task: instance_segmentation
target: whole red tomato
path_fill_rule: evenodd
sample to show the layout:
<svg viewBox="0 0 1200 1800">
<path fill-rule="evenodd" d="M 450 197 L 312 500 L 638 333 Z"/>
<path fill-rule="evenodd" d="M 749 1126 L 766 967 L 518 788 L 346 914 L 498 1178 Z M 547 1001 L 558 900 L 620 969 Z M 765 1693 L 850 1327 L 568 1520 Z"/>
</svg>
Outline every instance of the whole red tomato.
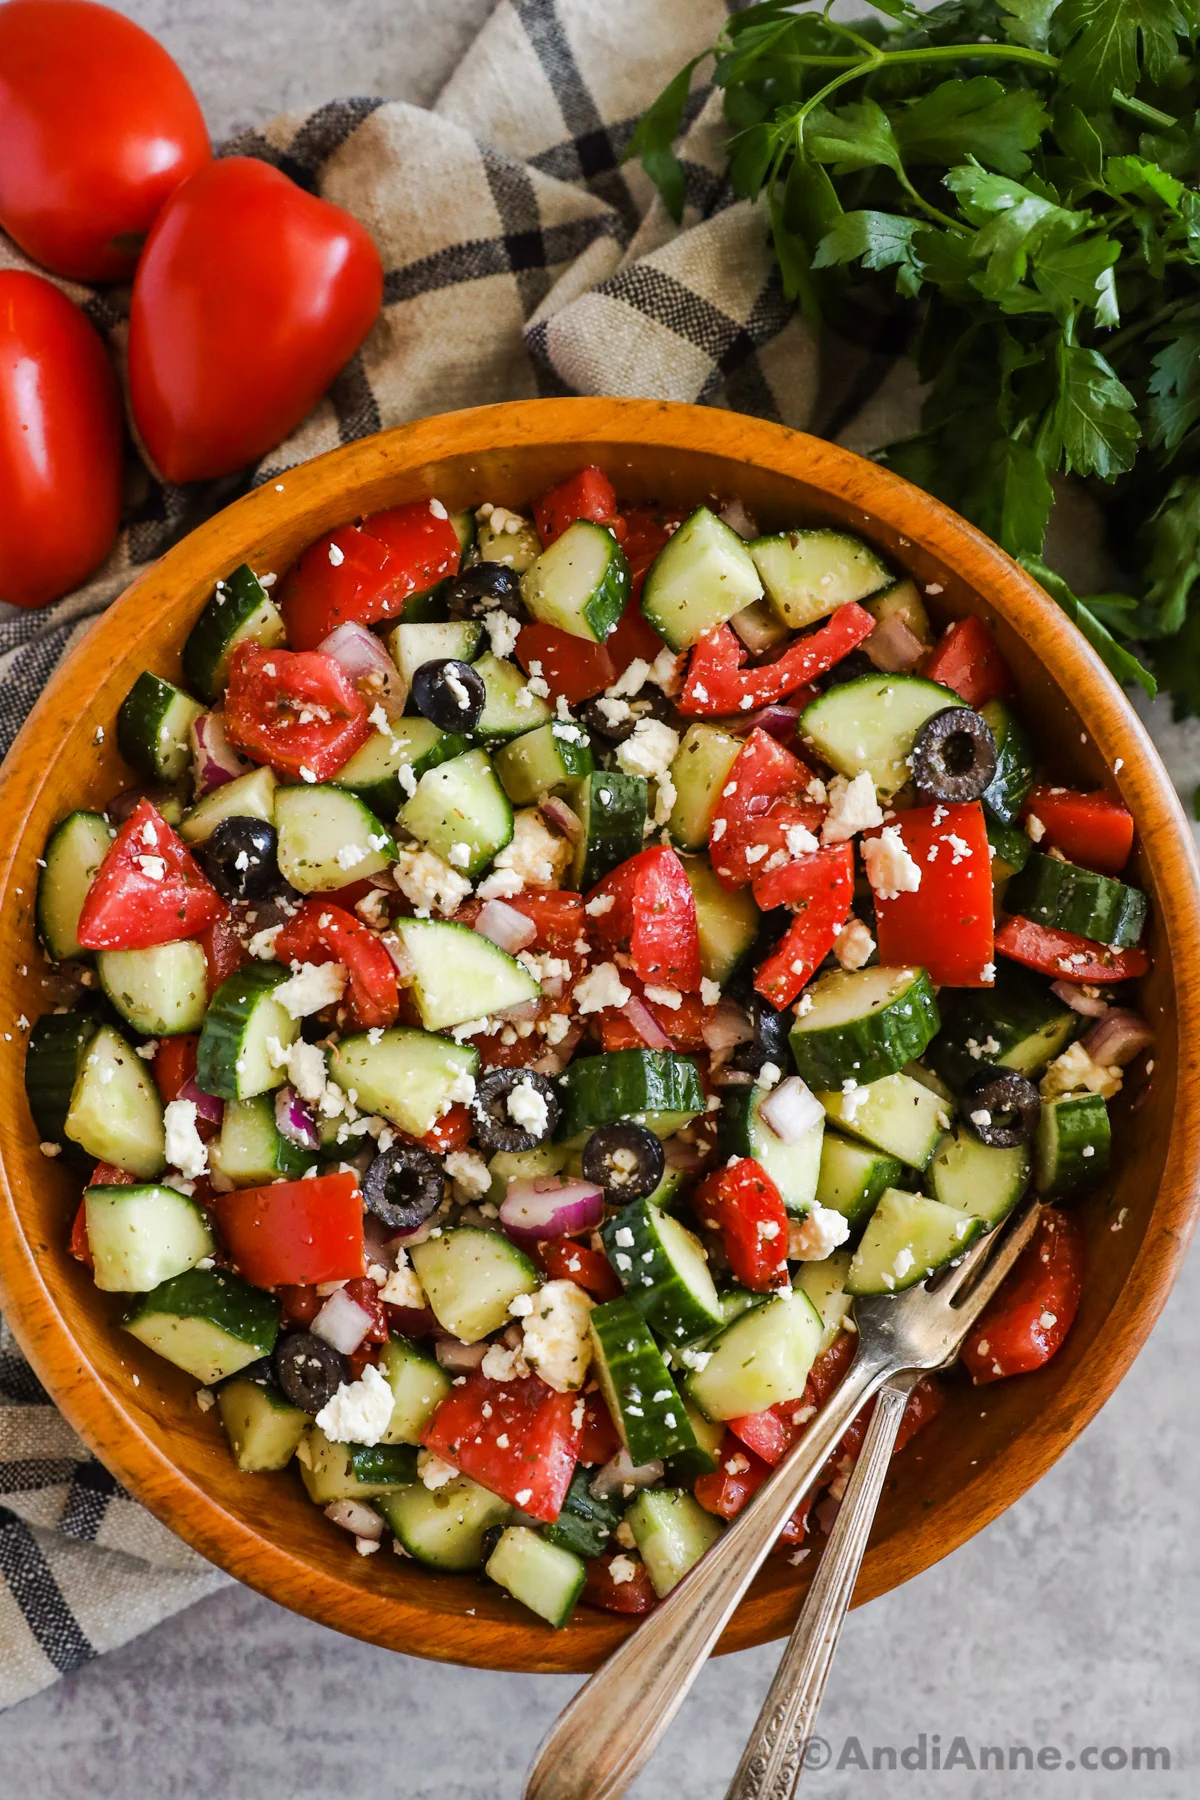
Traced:
<svg viewBox="0 0 1200 1800">
<path fill-rule="evenodd" d="M 117 383 L 102 340 L 80 310 L 62 292 L 42 277 L 18 271 L 0 272 L 0 600 L 37 608 L 80 584 L 103 560 L 117 535 L 122 501 L 122 418 Z"/>
<path fill-rule="evenodd" d="M 363 340 L 380 309 L 383 276 L 379 255 L 366 230 L 346 211 L 304 192 L 279 171 L 257 160 L 232 156 L 209 164 L 180 187 L 158 217 L 137 270 L 133 294 L 128 353 L 131 402 L 141 438 L 162 475 L 176 483 L 220 476 L 252 464 L 300 423 Z"/>
<path fill-rule="evenodd" d="M 121 279 L 132 274 L 145 237 L 173 188 L 210 159 L 209 141 L 200 108 L 183 74 L 164 49 L 140 27 L 111 8 L 85 0 L 10 0 L 0 7 L 0 224 L 33 260 L 61 275 L 87 281 Z"/>
</svg>

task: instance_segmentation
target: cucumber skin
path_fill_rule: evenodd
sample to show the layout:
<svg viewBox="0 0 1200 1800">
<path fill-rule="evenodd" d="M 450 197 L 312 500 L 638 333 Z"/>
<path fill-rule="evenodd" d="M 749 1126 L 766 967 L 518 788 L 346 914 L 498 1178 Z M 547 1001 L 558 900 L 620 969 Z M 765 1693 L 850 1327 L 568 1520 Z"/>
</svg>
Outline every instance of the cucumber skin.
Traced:
<svg viewBox="0 0 1200 1800">
<path fill-rule="evenodd" d="M 990 990 L 959 990 L 942 1029 L 929 1048 L 925 1060 L 954 1093 L 961 1093 L 990 1061 L 1002 1068 L 1018 1066 L 1008 1061 L 1018 1046 L 1033 1039 L 1039 1032 L 1045 1034 L 1045 1056 L 1035 1053 L 1031 1062 L 1022 1057 L 1019 1071 L 1033 1078 L 1077 1036 L 1080 1018 L 1050 993 L 1049 986 L 1018 970 L 1005 968 L 996 987 Z M 973 1058 L 967 1045 L 972 1038 L 980 1047 L 993 1035 L 1001 1046 L 1000 1051 Z"/>
<path fill-rule="evenodd" d="M 290 972 L 279 965 L 249 964 L 223 982 L 212 997 L 203 1025 L 197 1050 L 197 1083 L 203 1091 L 228 1100 L 255 1097 L 239 1093 L 236 1067 L 241 1039 L 249 1015 L 258 999 L 287 979 Z M 286 1072 L 281 1068 L 279 1086 L 286 1078 Z"/>
<path fill-rule="evenodd" d="M 1110 877 L 1034 851 L 1019 874 L 1013 877 L 1006 892 L 1006 908 L 1045 926 L 1057 929 L 1118 949 L 1134 947 L 1140 942 L 1147 914 L 1147 900 L 1142 891 Z"/>
<path fill-rule="evenodd" d="M 85 1152 L 66 1138 L 64 1129 L 73 1089 L 89 1045 L 99 1029 L 99 1020 L 78 1015 L 43 1014 L 34 1024 L 27 1047 L 24 1071 L 25 1092 L 35 1126 L 43 1142 L 57 1143 L 73 1154 L 73 1160 L 92 1162 Z"/>
<path fill-rule="evenodd" d="M 176 699 L 186 701 L 192 709 L 188 725 L 203 714 L 204 708 L 183 690 L 147 671 L 142 671 L 124 699 L 117 715 L 117 739 L 120 752 L 130 764 L 151 779 L 172 782 L 181 777 L 190 760 L 190 745 L 171 745 L 169 758 L 164 759 L 158 725 Z"/>
<path fill-rule="evenodd" d="M 1032 743 L 1026 730 L 1003 701 L 995 699 L 980 708 L 980 715 L 993 734 L 997 750 L 997 768 L 992 780 L 982 797 L 984 804 L 1003 825 L 1013 825 L 1034 782 L 1035 756 Z"/>
<path fill-rule="evenodd" d="M 281 616 L 248 564 L 242 564 L 220 583 L 198 618 L 183 647 L 182 662 L 184 678 L 188 688 L 197 692 L 210 702 L 218 698 L 223 689 L 226 663 L 232 637 L 261 608 L 268 609 L 268 637 L 259 640 L 272 647 L 286 643 L 286 634 Z"/>
<path fill-rule="evenodd" d="M 661 1337 L 674 1342 L 689 1342 L 721 1325 L 720 1307 L 713 1290 L 714 1311 L 697 1300 L 670 1259 L 669 1242 L 663 1243 L 656 1211 L 645 1199 L 638 1199 L 607 1220 L 600 1230 L 605 1250 L 629 1301 Z M 616 1236 L 624 1229 L 632 1234 L 633 1244 L 622 1250 Z M 703 1258 L 703 1248 L 698 1239 L 694 1241 L 698 1257 Z"/>
<path fill-rule="evenodd" d="M 78 809 L 60 821 L 49 835 L 42 857 L 43 866 L 39 871 L 35 907 L 37 930 L 47 957 L 52 961 L 67 960 L 92 962 L 94 953 L 79 945 L 76 936 L 69 943 L 60 937 L 50 918 L 55 904 L 52 890 L 55 879 L 55 867 L 61 853 L 60 841 L 76 819 L 90 821 L 86 829 L 94 836 L 94 850 L 100 851 L 94 867 L 97 871 L 116 834 L 101 815 Z M 75 918 L 75 927 L 86 894 L 81 892 Z M 90 857 L 81 872 L 94 875 Z"/>
<path fill-rule="evenodd" d="M 1057 1100 L 1044 1102 L 1035 1144 L 1034 1179 L 1038 1194 L 1045 1200 L 1065 1198 L 1097 1186 L 1108 1172 L 1112 1131 L 1104 1098 L 1090 1093 L 1065 1096 Z M 1084 1159 L 1082 1151 L 1090 1143 L 1097 1153 Z"/>
<path fill-rule="evenodd" d="M 690 1058 L 675 1053 L 632 1049 L 600 1054 L 571 1063 L 562 1078 L 563 1113 L 555 1139 L 564 1143 L 605 1123 L 642 1114 L 679 1113 L 697 1114 L 704 1111 L 705 1102 L 697 1064 Z"/>
<path fill-rule="evenodd" d="M 642 850 L 644 841 L 643 830 L 647 813 L 647 784 L 645 778 L 618 771 L 607 771 L 588 776 L 582 789 L 583 797 L 584 833 L 576 853 L 572 877 L 574 886 L 582 892 L 593 887 L 621 863 Z"/>
<path fill-rule="evenodd" d="M 813 1091 L 838 1088 L 850 1076 L 862 1087 L 902 1069 L 906 1064 L 920 1058 L 940 1030 L 941 1022 L 937 999 L 926 970 L 915 969 L 913 982 L 884 1008 L 866 1018 L 808 1032 L 799 1019 L 788 1040 L 796 1070 Z"/>
<path fill-rule="evenodd" d="M 606 1371 L 600 1382 L 607 1399 L 611 1383 L 614 1419 L 625 1440 L 634 1465 L 667 1458 L 697 1448 L 685 1406 L 646 1324 L 628 1300 L 622 1297 L 593 1308 L 590 1319 L 599 1370 Z M 628 1414 L 623 1401 L 641 1406 L 641 1413 Z M 665 1401 L 654 1402 L 652 1395 L 665 1391 L 670 1397 Z M 676 1420 L 673 1426 L 666 1423 L 667 1412 Z"/>
<path fill-rule="evenodd" d="M 229 1272 L 192 1269 L 161 1283 L 128 1311 L 123 1322 L 127 1325 L 152 1316 L 200 1318 L 253 1347 L 262 1357 L 271 1354 L 279 1331 L 280 1303 L 271 1295 Z"/>
</svg>

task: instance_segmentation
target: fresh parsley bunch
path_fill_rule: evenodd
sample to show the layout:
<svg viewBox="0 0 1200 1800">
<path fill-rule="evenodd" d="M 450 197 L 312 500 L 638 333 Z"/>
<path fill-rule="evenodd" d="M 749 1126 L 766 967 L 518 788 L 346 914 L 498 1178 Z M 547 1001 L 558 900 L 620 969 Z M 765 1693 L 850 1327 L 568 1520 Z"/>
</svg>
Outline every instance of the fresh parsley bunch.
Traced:
<svg viewBox="0 0 1200 1800">
<path fill-rule="evenodd" d="M 876 283 L 905 332 L 928 390 L 918 435 L 886 450 L 885 461 L 977 522 L 1043 582 L 1118 675 L 1155 692 L 1154 669 L 1181 714 L 1200 711 L 1200 201 L 1199 0 L 951 0 L 922 15 L 904 0 L 873 0 L 882 18 L 846 25 L 786 0 L 762 0 L 733 15 L 711 54 L 731 133 L 730 179 L 739 195 L 764 199 L 786 291 L 814 321 L 840 319 L 855 283 Z M 1055 473 L 1076 475 L 1103 493 L 1110 544 L 1130 591 L 1079 598 L 1041 559 Z M 673 149 L 699 58 L 679 73 L 641 120 L 632 144 L 676 219 L 683 215 L 684 173 Z"/>
</svg>

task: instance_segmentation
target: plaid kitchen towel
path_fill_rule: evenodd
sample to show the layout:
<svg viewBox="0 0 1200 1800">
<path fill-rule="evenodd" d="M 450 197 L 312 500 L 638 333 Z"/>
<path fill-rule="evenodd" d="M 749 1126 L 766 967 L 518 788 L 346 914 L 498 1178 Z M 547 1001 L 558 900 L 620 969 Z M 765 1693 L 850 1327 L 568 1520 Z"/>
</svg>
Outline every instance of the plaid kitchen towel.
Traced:
<svg viewBox="0 0 1200 1800">
<path fill-rule="evenodd" d="M 725 405 L 799 426 L 811 422 L 816 384 L 814 345 L 784 301 L 761 213 L 734 199 L 725 181 L 718 102 L 702 90 L 693 95 L 681 140 L 688 202 L 682 227 L 673 226 L 640 169 L 621 162 L 638 115 L 680 65 L 713 41 L 727 10 L 719 0 L 502 0 L 431 111 L 377 99 L 334 100 L 308 116 L 281 116 L 224 148 L 271 161 L 304 187 L 346 207 L 373 233 L 387 271 L 383 311 L 362 349 L 296 433 L 244 479 L 186 490 L 158 484 L 141 465 L 130 468 L 126 528 L 106 565 L 84 588 L 38 613 L 0 606 L 0 755 L 58 662 L 138 570 L 240 489 L 359 436 L 437 411 L 540 394 L 621 394 Z M 63 1423 L 0 1323 L 0 1707 L 15 1702 L 205 1594 L 226 1580 L 134 1504 Z M 119 362 L 123 352 L 127 295 L 63 285 L 108 337 Z M 0 267 L 29 265 L 0 237 Z"/>
</svg>

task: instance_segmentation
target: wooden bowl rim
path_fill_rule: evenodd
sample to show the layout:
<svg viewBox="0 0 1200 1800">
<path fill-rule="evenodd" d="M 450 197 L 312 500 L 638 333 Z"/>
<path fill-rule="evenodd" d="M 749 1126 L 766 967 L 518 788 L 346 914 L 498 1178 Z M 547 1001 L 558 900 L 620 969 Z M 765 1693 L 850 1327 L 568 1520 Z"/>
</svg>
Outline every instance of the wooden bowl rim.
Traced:
<svg viewBox="0 0 1200 1800">
<path fill-rule="evenodd" d="M 0 775 L 8 835 L 0 859 L 0 905 L 13 905 L 14 866 L 24 826 L 45 777 L 42 748 L 57 732 L 61 697 L 78 686 L 85 663 L 122 638 L 126 617 L 170 590 L 174 575 L 211 549 L 214 573 L 230 565 L 217 547 L 235 521 L 246 546 L 326 500 L 332 485 L 348 488 L 391 462 L 409 476 L 447 456 L 579 443 L 601 459 L 627 445 L 718 456 L 785 475 L 857 506 L 864 526 L 877 523 L 962 576 L 1052 671 L 1071 670 L 1070 705 L 1111 769 L 1123 758 L 1119 785 L 1144 837 L 1158 880 L 1162 928 L 1174 975 L 1179 1044 L 1175 1111 L 1162 1180 L 1140 1247 L 1123 1287 L 1124 1327 L 1102 1364 L 1093 1359 L 1074 1371 L 1044 1409 L 973 1479 L 930 1515 L 938 1536 L 868 1553 L 854 1603 L 861 1604 L 931 1565 L 979 1531 L 1044 1473 L 1108 1399 L 1145 1341 L 1177 1277 L 1200 1207 L 1200 868 L 1190 827 L 1157 752 L 1127 698 L 1081 635 L 1021 568 L 965 520 L 891 472 L 833 444 L 745 415 L 667 402 L 605 398 L 509 402 L 429 417 L 345 446 L 287 472 L 282 490 L 260 487 L 196 529 L 143 574 L 111 605 L 53 675 L 19 734 Z M 86 1444 L 137 1499 L 201 1554 L 273 1600 L 366 1641 L 434 1659 L 490 1668 L 548 1672 L 595 1667 L 636 1623 L 593 1612 L 571 1645 L 533 1624 L 468 1618 L 369 1593 L 319 1568 L 235 1517 L 167 1457 L 89 1364 L 59 1309 L 19 1221 L 7 1178 L 16 1132 L 0 1143 L 0 1307 L 44 1387 Z M 784 1633 L 794 1612 L 787 1595 L 750 1596 L 726 1631 L 718 1651 L 741 1649 Z"/>
</svg>

